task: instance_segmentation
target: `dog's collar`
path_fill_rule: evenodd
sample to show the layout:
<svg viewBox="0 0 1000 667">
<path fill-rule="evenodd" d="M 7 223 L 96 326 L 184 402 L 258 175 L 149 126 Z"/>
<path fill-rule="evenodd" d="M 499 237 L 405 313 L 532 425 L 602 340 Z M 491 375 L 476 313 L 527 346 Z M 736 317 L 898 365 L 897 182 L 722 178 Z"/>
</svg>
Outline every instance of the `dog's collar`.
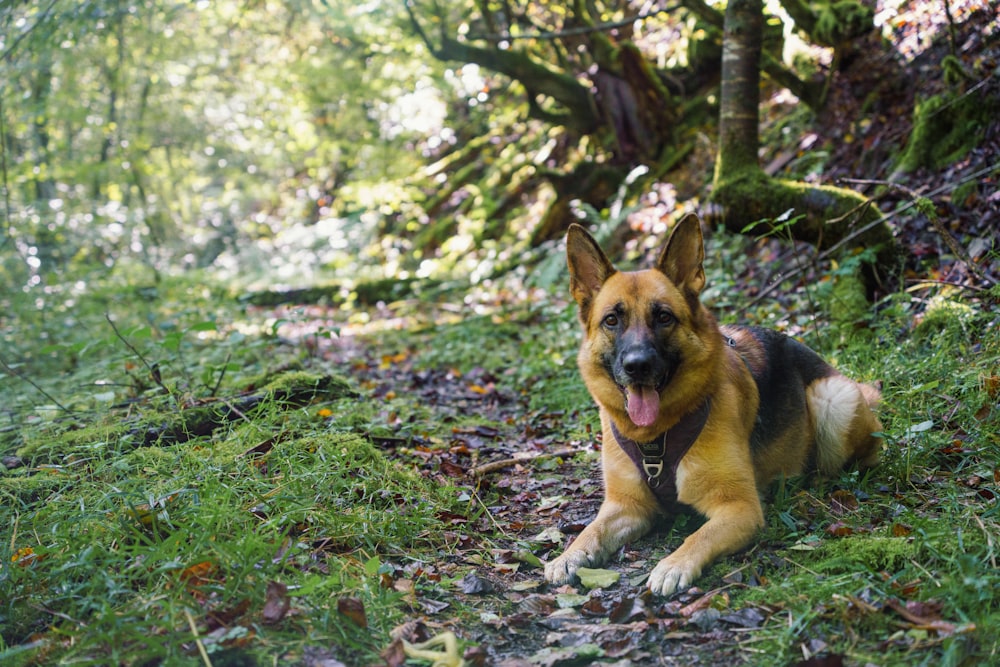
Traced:
<svg viewBox="0 0 1000 667">
<path fill-rule="evenodd" d="M 682 417 L 679 422 L 651 442 L 640 443 L 624 436 L 611 420 L 612 432 L 619 445 L 645 475 L 647 483 L 657 496 L 664 500 L 676 501 L 676 470 L 680 461 L 700 435 L 707 421 L 711 406 L 711 397 L 708 397 L 698 408 Z M 664 475 L 664 470 L 669 470 L 670 475 Z"/>
</svg>

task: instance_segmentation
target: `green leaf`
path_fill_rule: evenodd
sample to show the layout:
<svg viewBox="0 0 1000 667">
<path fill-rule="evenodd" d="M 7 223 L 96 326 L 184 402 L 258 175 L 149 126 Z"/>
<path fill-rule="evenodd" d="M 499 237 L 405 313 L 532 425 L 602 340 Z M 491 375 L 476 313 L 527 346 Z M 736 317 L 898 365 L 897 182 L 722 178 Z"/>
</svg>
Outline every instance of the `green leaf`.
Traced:
<svg viewBox="0 0 1000 667">
<path fill-rule="evenodd" d="M 514 559 L 518 561 L 529 565 L 533 567 L 542 567 L 543 563 L 537 556 L 529 551 L 523 549 L 516 551 L 513 555 Z"/>
<path fill-rule="evenodd" d="M 379 572 L 381 564 L 380 560 L 378 556 L 374 556 L 365 562 L 364 567 L 365 573 L 369 576 L 376 576 Z"/>
<path fill-rule="evenodd" d="M 607 588 L 617 583 L 621 576 L 619 572 L 603 569 L 579 568 L 576 573 L 580 581 L 581 585 L 589 589 L 600 588 Z"/>
<path fill-rule="evenodd" d="M 562 593 L 556 595 L 556 602 L 559 608 L 564 609 L 577 607 L 582 605 L 589 600 L 589 596 L 571 593 Z"/>
</svg>

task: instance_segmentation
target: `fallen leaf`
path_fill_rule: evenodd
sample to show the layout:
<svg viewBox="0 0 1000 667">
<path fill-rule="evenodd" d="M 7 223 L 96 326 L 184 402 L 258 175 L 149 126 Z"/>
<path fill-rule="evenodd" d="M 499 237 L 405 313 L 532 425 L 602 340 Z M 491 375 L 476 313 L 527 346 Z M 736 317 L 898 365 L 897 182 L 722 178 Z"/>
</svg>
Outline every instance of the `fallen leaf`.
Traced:
<svg viewBox="0 0 1000 667">
<path fill-rule="evenodd" d="M 855 495 L 849 491 L 845 490 L 836 490 L 831 495 L 831 510 L 834 514 L 841 515 L 856 511 L 859 506 L 859 502 Z"/>
<path fill-rule="evenodd" d="M 419 600 L 420 607 L 428 614 L 436 614 L 442 612 L 450 606 L 450 603 L 442 601 L 423 598 Z"/>
<path fill-rule="evenodd" d="M 364 605 L 360 599 L 352 597 L 344 597 L 338 599 L 337 606 L 338 612 L 346 617 L 357 626 L 361 628 L 367 628 L 368 626 Z"/>
<path fill-rule="evenodd" d="M 586 615 L 591 616 L 603 617 L 607 614 L 609 610 L 604 601 L 598 597 L 590 597 L 581 607 L 581 609 Z"/>
<path fill-rule="evenodd" d="M 185 568 L 180 574 L 181 580 L 185 582 L 188 587 L 198 587 L 210 582 L 209 577 L 215 570 L 215 565 L 210 561 L 203 561 Z"/>
<path fill-rule="evenodd" d="M 842 522 L 838 521 L 827 526 L 826 530 L 827 534 L 836 537 L 844 537 L 852 535 L 854 532 L 853 528 Z"/>
<path fill-rule="evenodd" d="M 577 607 L 585 603 L 589 598 L 589 596 L 572 593 L 560 593 L 555 596 L 556 603 L 560 609 L 564 609 Z"/>
<path fill-rule="evenodd" d="M 290 606 L 290 601 L 286 584 L 274 581 L 272 581 L 267 584 L 266 598 L 262 614 L 264 623 L 270 625 L 278 623 L 283 619 L 289 610 Z"/>
<path fill-rule="evenodd" d="M 557 528 L 552 525 L 530 539 L 532 542 L 561 544 L 565 537 L 565 535 Z"/>
<path fill-rule="evenodd" d="M 821 542 L 821 541 L 817 536 L 811 535 L 801 539 L 794 544 L 788 547 L 790 550 L 803 551 L 812 551 L 818 548 Z"/>
<path fill-rule="evenodd" d="M 904 537 L 909 536 L 912 532 L 912 527 L 905 524 L 897 523 L 892 524 L 892 535 L 895 537 Z"/>
<path fill-rule="evenodd" d="M 709 608 L 701 609 L 691 614 L 689 622 L 693 624 L 703 632 L 708 632 L 714 629 L 717 625 L 721 618 L 721 611 L 710 607 Z"/>
<path fill-rule="evenodd" d="M 346 667 L 345 664 L 335 657 L 334 653 L 328 649 L 321 647 L 306 645 L 303 650 L 301 664 L 305 667 Z"/>
<path fill-rule="evenodd" d="M 402 667 L 408 659 L 404 649 L 404 643 L 402 639 L 396 638 L 381 652 L 380 657 L 384 660 L 386 667 Z"/>
<path fill-rule="evenodd" d="M 494 585 L 489 581 L 480 577 L 474 573 L 470 572 L 459 583 L 459 587 L 462 592 L 466 594 L 484 594 L 494 592 Z"/>
<path fill-rule="evenodd" d="M 541 615 L 548 615 L 554 612 L 557 608 L 553 600 L 550 596 L 530 595 L 521 601 L 518 605 L 518 610 L 523 613 Z"/>
<path fill-rule="evenodd" d="M 461 478 L 465 477 L 467 473 L 466 469 L 461 466 L 446 460 L 442 460 L 440 466 L 441 472 L 450 477 L 457 478 Z"/>
<path fill-rule="evenodd" d="M 637 616 L 645 617 L 646 613 L 646 606 L 644 600 L 640 597 L 630 595 L 625 597 L 612 607 L 609 614 L 609 620 L 613 623 L 619 624 L 627 622 Z"/>
<path fill-rule="evenodd" d="M 721 617 L 721 621 L 744 628 L 757 628 L 763 625 L 767 618 L 761 611 L 753 607 L 747 607 L 731 613 L 726 614 Z"/>
<path fill-rule="evenodd" d="M 844 656 L 837 654 L 823 656 L 815 656 L 795 663 L 794 667 L 842 667 L 844 664 Z"/>
<path fill-rule="evenodd" d="M 579 578 L 581 585 L 588 589 L 601 588 L 606 588 L 618 582 L 621 576 L 619 572 L 603 569 L 594 569 L 580 567 L 576 573 Z"/>
<path fill-rule="evenodd" d="M 11 556 L 11 562 L 23 567 L 27 566 L 35 562 L 38 558 L 34 552 L 32 547 L 21 547 Z"/>
<path fill-rule="evenodd" d="M 594 644 L 583 644 L 578 646 L 557 648 L 549 647 L 544 648 L 534 654 L 529 660 L 530 664 L 542 667 L 555 667 L 561 665 L 578 665 L 591 664 L 598 659 L 604 657 L 604 650 Z"/>
<path fill-rule="evenodd" d="M 543 565 L 542 561 L 534 554 L 526 550 L 518 550 L 513 553 L 513 558 L 519 562 L 535 567 L 541 568 Z"/>
<path fill-rule="evenodd" d="M 921 630 L 930 630 L 943 637 L 948 637 L 958 633 L 971 631 L 975 629 L 975 624 L 969 624 L 961 626 L 942 620 L 939 614 L 941 607 L 941 603 L 935 602 L 922 602 L 912 601 L 904 604 L 894 598 L 889 598 L 885 604 L 915 628 Z"/>
<path fill-rule="evenodd" d="M 726 594 L 720 589 L 715 589 L 705 593 L 693 601 L 681 608 L 678 612 L 682 617 L 692 617 L 695 613 L 712 606 L 715 599 L 720 593 L 726 596 L 722 601 L 724 607 L 728 602 L 728 594 Z"/>
</svg>

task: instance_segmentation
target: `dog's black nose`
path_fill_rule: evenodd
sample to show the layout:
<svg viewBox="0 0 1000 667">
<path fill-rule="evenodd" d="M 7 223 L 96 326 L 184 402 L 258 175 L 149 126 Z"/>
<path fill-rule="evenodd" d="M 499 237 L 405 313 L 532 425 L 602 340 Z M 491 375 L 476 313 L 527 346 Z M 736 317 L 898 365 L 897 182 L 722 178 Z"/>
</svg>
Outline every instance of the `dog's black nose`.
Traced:
<svg viewBox="0 0 1000 667">
<path fill-rule="evenodd" d="M 656 362 L 656 356 L 655 351 L 647 347 L 638 347 L 627 350 L 623 354 L 621 360 L 622 368 L 629 377 L 636 380 L 644 379 L 649 374 Z"/>
</svg>

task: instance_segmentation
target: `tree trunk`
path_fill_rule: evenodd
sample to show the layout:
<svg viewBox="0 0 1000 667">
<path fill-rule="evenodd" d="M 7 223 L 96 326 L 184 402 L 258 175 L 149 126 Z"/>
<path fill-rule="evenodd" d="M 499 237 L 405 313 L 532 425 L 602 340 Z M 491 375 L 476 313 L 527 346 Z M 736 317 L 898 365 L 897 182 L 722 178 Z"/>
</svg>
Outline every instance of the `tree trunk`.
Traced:
<svg viewBox="0 0 1000 667">
<path fill-rule="evenodd" d="M 715 180 L 720 182 L 746 170 L 758 168 L 759 137 L 758 132 L 759 118 L 760 80 L 759 67 L 763 34 L 763 4 L 761 0 L 730 0 L 726 10 L 723 45 L 718 158 L 716 164 Z"/>
<path fill-rule="evenodd" d="M 774 231 L 778 218 L 790 210 L 802 218 L 788 228 L 794 238 L 811 243 L 822 249 L 836 245 L 853 233 L 857 236 L 851 246 L 872 247 L 877 249 L 876 260 L 862 269 L 862 277 L 869 298 L 883 289 L 884 278 L 897 273 L 898 247 L 890 228 L 875 205 L 851 190 L 784 181 L 768 177 L 758 164 L 759 136 L 758 132 L 759 78 L 763 32 L 762 0 L 730 0 L 725 15 L 720 112 L 719 143 L 710 211 L 733 233 L 744 233 L 749 225 L 763 221 L 764 227 L 755 226 L 755 233 Z"/>
</svg>

